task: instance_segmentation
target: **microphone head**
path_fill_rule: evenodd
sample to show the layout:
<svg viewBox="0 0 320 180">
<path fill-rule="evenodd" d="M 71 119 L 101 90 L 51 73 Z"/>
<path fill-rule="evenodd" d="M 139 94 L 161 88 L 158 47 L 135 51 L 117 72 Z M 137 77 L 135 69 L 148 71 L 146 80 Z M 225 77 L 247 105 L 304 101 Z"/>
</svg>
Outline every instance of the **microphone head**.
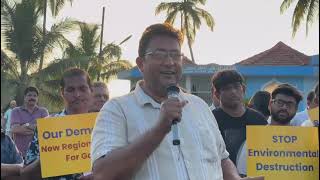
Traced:
<svg viewBox="0 0 320 180">
<path fill-rule="evenodd" d="M 167 92 L 168 96 L 172 95 L 176 94 L 175 95 L 179 94 L 180 90 L 174 83 L 173 85 L 169 85 L 167 88 Z"/>
</svg>

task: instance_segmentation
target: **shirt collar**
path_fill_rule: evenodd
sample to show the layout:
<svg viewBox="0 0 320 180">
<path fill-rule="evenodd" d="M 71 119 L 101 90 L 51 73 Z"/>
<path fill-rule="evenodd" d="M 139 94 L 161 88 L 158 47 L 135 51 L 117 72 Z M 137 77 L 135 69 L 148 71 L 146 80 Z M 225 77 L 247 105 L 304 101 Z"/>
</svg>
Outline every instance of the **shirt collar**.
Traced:
<svg viewBox="0 0 320 180">
<path fill-rule="evenodd" d="M 160 109 L 161 104 L 160 104 L 154 100 L 154 99 L 144 92 L 144 91 L 141 87 L 142 80 L 141 80 L 137 82 L 136 85 L 134 92 L 134 94 L 140 106 L 143 106 L 147 104 L 151 104 L 154 108 L 156 108 Z M 184 99 L 182 95 L 183 95 L 183 92 L 180 90 L 178 98 L 181 100 L 183 100 Z"/>
<path fill-rule="evenodd" d="M 160 108 L 160 104 L 158 103 L 154 100 L 147 94 L 144 91 L 141 87 L 140 85 L 142 82 L 142 80 L 141 80 L 136 83 L 136 87 L 134 91 L 134 94 L 140 106 L 143 106 L 147 104 L 151 104 L 154 108 Z"/>
<path fill-rule="evenodd" d="M 19 107 L 22 108 L 20 109 L 28 112 L 29 112 L 27 108 L 24 106 Z M 34 112 L 38 110 L 40 108 L 36 105 L 33 111 Z"/>
</svg>

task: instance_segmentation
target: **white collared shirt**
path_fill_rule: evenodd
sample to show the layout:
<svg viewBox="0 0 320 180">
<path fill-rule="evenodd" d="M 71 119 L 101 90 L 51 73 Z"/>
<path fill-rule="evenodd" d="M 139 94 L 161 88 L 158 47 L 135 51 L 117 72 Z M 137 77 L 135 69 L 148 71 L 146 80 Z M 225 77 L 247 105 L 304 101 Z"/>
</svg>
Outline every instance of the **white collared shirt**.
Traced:
<svg viewBox="0 0 320 180">
<path fill-rule="evenodd" d="M 309 119 L 308 109 L 306 109 L 296 114 L 290 122 L 290 125 L 295 126 L 300 126 L 306 121 Z"/>
<path fill-rule="evenodd" d="M 182 119 L 178 126 L 181 144 L 180 145 L 182 154 L 179 154 L 179 150 L 177 146 L 172 146 L 172 134 L 168 133 L 156 150 L 152 153 L 135 175 L 134 180 L 184 180 L 188 179 L 193 180 L 223 180 L 223 175 L 221 165 L 221 160 L 228 158 L 229 155 L 226 149 L 216 121 L 207 104 L 201 99 L 193 95 L 180 92 L 179 99 L 187 100 L 188 104 L 183 108 Z M 124 96 L 112 99 L 105 104 L 97 117 L 96 124 L 92 133 L 91 154 L 92 164 L 99 158 L 105 155 L 108 156 L 108 152 L 127 145 L 132 142 L 156 124 L 160 113 L 160 104 L 156 102 L 144 92 L 138 82 L 135 90 L 129 94 Z"/>
</svg>

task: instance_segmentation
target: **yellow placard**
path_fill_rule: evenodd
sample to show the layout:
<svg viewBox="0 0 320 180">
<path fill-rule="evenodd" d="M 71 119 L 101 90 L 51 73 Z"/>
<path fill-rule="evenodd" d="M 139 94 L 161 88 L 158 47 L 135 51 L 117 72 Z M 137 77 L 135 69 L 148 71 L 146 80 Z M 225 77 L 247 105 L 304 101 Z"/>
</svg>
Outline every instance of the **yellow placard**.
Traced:
<svg viewBox="0 0 320 180">
<path fill-rule="evenodd" d="M 312 121 L 314 125 L 319 126 L 319 105 L 318 107 L 310 109 L 311 110 L 308 110 L 309 117 L 311 121 Z"/>
<path fill-rule="evenodd" d="M 314 180 L 319 179 L 319 155 L 318 128 L 312 127 L 302 127 L 280 126 L 247 126 L 247 172 L 248 176 L 265 176 L 265 180 Z"/>
<path fill-rule="evenodd" d="M 83 172 L 87 172 L 91 170 L 90 155 L 91 133 L 94 126 L 97 113 L 89 113 L 87 114 L 71 115 L 60 117 L 54 117 L 38 119 L 37 121 L 39 145 L 41 168 L 42 178 L 78 173 Z"/>
</svg>

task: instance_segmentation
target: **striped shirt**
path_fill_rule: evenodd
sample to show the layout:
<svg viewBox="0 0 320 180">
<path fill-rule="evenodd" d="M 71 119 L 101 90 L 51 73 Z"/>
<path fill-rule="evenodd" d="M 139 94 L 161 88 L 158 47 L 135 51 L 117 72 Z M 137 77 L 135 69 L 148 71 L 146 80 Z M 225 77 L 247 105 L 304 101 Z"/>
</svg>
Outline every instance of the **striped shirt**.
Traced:
<svg viewBox="0 0 320 180">
<path fill-rule="evenodd" d="M 215 119 L 207 104 L 203 100 L 198 97 L 180 92 L 179 99 L 190 102 L 183 108 L 182 119 L 178 126 L 180 137 L 180 146 L 172 146 L 172 133 L 168 133 L 156 150 L 152 153 L 132 179 L 135 180 L 183 180 L 223 180 L 223 175 L 221 165 L 221 160 L 228 158 L 229 154 L 226 150 L 225 145 Z M 160 104 L 156 102 L 144 92 L 138 82 L 135 90 L 129 94 L 121 97 L 115 98 L 107 102 L 101 110 L 97 118 L 95 127 L 92 134 L 91 153 L 92 164 L 99 158 L 105 155 L 108 156 L 108 152 L 127 145 L 143 134 L 157 123 L 160 111 Z"/>
</svg>

